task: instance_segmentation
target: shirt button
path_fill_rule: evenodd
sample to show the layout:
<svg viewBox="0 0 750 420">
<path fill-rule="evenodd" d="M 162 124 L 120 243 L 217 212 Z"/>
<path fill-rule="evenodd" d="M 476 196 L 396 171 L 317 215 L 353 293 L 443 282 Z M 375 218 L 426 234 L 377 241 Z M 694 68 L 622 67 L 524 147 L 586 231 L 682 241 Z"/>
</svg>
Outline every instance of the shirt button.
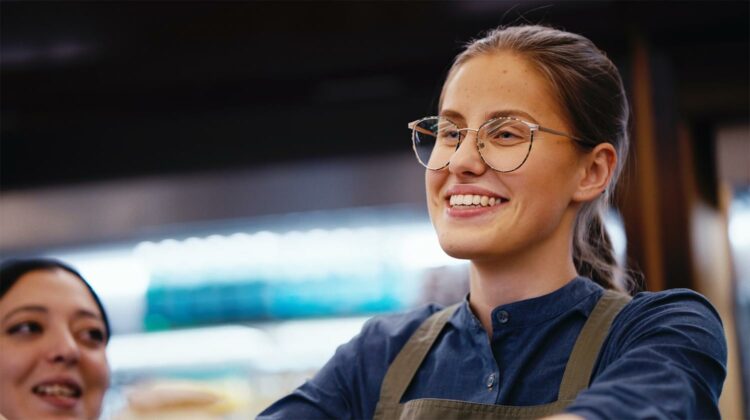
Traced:
<svg viewBox="0 0 750 420">
<path fill-rule="evenodd" d="M 494 387 L 496 380 L 496 375 L 493 373 L 488 376 L 486 381 L 486 385 L 488 389 L 492 389 Z"/>
<path fill-rule="evenodd" d="M 509 313 L 506 311 L 502 310 L 497 313 L 496 317 L 498 322 L 502 324 L 508 323 L 509 319 Z"/>
</svg>

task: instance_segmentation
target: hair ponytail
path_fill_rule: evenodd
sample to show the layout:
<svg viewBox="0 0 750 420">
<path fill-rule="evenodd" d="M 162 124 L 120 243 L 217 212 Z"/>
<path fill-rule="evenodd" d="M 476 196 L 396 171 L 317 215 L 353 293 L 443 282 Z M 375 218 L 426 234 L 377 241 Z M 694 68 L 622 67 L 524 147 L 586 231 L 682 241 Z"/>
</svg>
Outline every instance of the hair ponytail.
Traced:
<svg viewBox="0 0 750 420">
<path fill-rule="evenodd" d="M 604 216 L 600 210 L 594 207 L 590 209 L 582 209 L 578 216 L 574 230 L 573 255 L 574 263 L 579 274 L 589 278 L 605 288 L 626 291 L 626 287 L 622 282 L 621 271 L 618 266 L 611 240 L 604 224 Z M 585 215 L 583 211 L 591 211 L 592 215 Z"/>
</svg>

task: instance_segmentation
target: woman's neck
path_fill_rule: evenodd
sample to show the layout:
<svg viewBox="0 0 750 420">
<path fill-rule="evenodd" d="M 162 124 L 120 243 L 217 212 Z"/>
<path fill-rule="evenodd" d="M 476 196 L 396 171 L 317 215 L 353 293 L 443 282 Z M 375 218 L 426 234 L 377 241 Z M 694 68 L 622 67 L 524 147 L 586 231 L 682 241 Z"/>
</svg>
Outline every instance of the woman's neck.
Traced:
<svg viewBox="0 0 750 420">
<path fill-rule="evenodd" d="M 577 275 L 570 247 L 564 247 L 564 252 L 559 252 L 560 247 L 547 247 L 543 245 L 527 251 L 522 255 L 510 257 L 501 260 L 497 259 L 471 262 L 470 271 L 470 306 L 491 338 L 492 328 L 491 314 L 493 309 L 499 306 L 548 294 L 562 287 Z"/>
</svg>

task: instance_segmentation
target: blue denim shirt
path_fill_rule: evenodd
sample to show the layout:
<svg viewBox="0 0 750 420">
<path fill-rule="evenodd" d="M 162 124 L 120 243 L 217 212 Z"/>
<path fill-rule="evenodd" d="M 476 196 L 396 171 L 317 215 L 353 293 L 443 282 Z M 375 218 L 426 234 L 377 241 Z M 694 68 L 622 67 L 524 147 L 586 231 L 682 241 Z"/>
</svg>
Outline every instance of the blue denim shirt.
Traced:
<svg viewBox="0 0 750 420">
<path fill-rule="evenodd" d="M 660 292 L 638 294 L 616 317 L 596 363 L 589 387 L 565 410 L 590 419 L 695 418 L 719 418 L 718 399 L 726 372 L 727 349 L 720 318 L 709 302 L 699 294 L 684 288 Z M 550 294 L 497 307 L 492 312 L 493 334 L 491 340 L 465 301 L 452 317 L 416 374 L 403 399 L 436 398 L 519 406 L 555 402 L 565 366 L 579 332 L 602 293 L 602 288 L 589 279 L 577 278 Z M 311 379 L 261 413 L 259 419 L 311 419 L 316 418 L 363 419 L 372 417 L 379 397 L 381 382 L 389 366 L 410 336 L 425 319 L 442 308 L 431 305 L 407 313 L 375 317 L 367 322 L 359 335 L 338 348 L 332 359 Z"/>
</svg>

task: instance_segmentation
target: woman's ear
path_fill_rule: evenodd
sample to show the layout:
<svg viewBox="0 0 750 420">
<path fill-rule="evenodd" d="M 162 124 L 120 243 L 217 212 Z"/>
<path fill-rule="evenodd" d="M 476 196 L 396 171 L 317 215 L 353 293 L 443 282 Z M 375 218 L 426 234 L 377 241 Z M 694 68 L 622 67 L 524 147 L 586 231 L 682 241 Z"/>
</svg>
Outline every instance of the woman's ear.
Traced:
<svg viewBox="0 0 750 420">
<path fill-rule="evenodd" d="M 580 170 L 582 175 L 578 183 L 577 187 L 572 200 L 579 202 L 585 202 L 590 201 L 606 191 L 614 173 L 617 163 L 617 154 L 613 145 L 607 142 L 603 142 L 594 147 L 589 153 L 582 157 Z"/>
</svg>

